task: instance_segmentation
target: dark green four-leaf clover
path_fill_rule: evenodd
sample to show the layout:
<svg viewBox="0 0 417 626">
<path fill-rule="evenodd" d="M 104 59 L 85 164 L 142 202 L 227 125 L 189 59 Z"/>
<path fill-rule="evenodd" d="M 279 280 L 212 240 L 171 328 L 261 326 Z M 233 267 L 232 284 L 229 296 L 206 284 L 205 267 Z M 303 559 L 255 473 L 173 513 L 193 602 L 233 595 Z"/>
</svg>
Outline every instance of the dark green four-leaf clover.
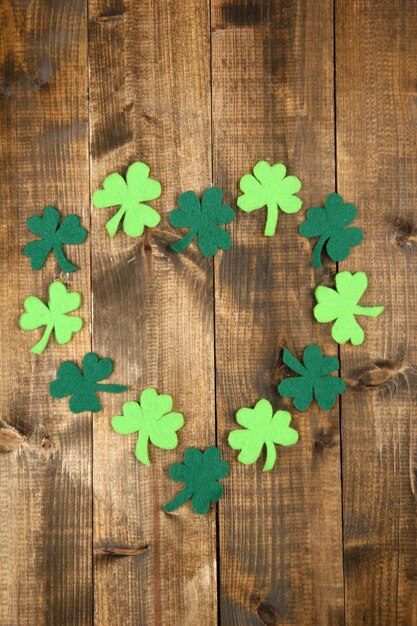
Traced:
<svg viewBox="0 0 417 626">
<path fill-rule="evenodd" d="M 359 245 L 363 239 L 363 230 L 358 227 L 347 227 L 357 217 L 357 209 L 355 205 L 350 203 L 343 204 L 343 199 L 338 193 L 332 193 L 326 198 L 324 207 L 312 207 L 306 212 L 307 219 L 299 227 L 300 235 L 307 237 L 319 237 L 313 251 L 313 267 L 318 268 L 322 266 L 321 255 L 324 245 L 330 258 L 336 262 L 344 260 L 350 255 L 350 247 Z"/>
<path fill-rule="evenodd" d="M 26 223 L 28 228 L 33 234 L 38 235 L 41 239 L 30 242 L 24 246 L 23 251 L 25 255 L 31 258 L 31 267 L 36 270 L 41 269 L 44 265 L 49 254 L 53 251 L 57 261 L 63 271 L 69 273 L 78 269 L 78 267 L 70 262 L 65 255 L 63 249 L 63 244 L 80 244 L 84 242 L 87 236 L 87 230 L 80 225 L 80 221 L 78 216 L 74 214 L 69 215 L 64 218 L 60 225 L 60 211 L 51 206 L 47 206 L 44 211 L 42 216 L 32 216 L 28 218 Z"/>
<path fill-rule="evenodd" d="M 303 411 L 309 407 L 314 397 L 321 409 L 328 410 L 334 406 L 337 396 L 345 391 L 346 385 L 343 379 L 328 375 L 339 369 L 339 361 L 337 357 L 331 356 L 323 356 L 322 350 L 312 343 L 304 349 L 303 364 L 285 347 L 282 359 L 286 365 L 300 376 L 286 378 L 282 380 L 278 387 L 278 391 L 281 396 L 293 398 L 293 404 L 298 410 Z"/>
<path fill-rule="evenodd" d="M 223 193 L 218 187 L 211 187 L 203 192 L 201 203 L 195 192 L 189 191 L 180 195 L 178 201 L 180 209 L 171 211 L 169 218 L 171 225 L 178 228 L 189 228 L 188 233 L 181 239 L 170 246 L 177 252 L 183 252 L 196 236 L 198 245 L 204 257 L 213 256 L 219 249 L 228 250 L 231 246 L 231 238 L 229 233 L 220 227 L 232 221 L 236 215 L 230 206 L 222 204 Z"/>
</svg>

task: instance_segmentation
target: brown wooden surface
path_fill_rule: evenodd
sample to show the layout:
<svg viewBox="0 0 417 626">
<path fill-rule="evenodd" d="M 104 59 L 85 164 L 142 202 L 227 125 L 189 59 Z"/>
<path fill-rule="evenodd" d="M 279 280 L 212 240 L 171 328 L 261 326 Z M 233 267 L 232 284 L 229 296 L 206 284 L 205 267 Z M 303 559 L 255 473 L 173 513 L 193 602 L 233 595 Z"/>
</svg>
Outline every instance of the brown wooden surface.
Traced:
<svg viewBox="0 0 417 626">
<path fill-rule="evenodd" d="M 0 0 L 0 186 L 1 330 L 0 503 L 0 626 L 66 625 L 135 626 L 390 625 L 417 626 L 416 429 L 416 273 L 415 262 L 417 183 L 417 119 L 416 110 L 417 6 L 414 1 L 316 0 L 142 0 Z M 299 413 L 277 395 L 276 386 L 284 373 L 280 353 L 285 345 L 299 355 L 311 340 L 336 355 L 329 328 L 312 320 L 314 285 L 331 283 L 337 266 L 328 262 L 319 270 L 311 269 L 311 243 L 296 233 L 305 213 L 281 215 L 276 238 L 263 237 L 265 211 L 238 215 L 230 227 L 233 249 L 204 261 L 194 243 L 183 255 L 172 252 L 169 244 L 178 236 L 165 219 L 182 191 L 218 184 L 234 207 L 240 177 L 260 159 L 283 162 L 302 180 L 304 208 L 321 202 L 334 189 L 358 205 L 366 240 L 339 268 L 369 273 L 368 304 L 386 304 L 383 317 L 364 320 L 367 337 L 362 347 L 341 347 L 341 370 L 349 385 L 340 407 Z M 90 211 L 90 195 L 113 170 L 123 173 L 134 160 L 145 160 L 163 187 L 163 196 L 154 203 L 164 219 L 138 241 L 119 233 L 112 241 L 103 228 L 112 210 Z M 146 385 L 170 394 L 187 419 L 177 451 L 151 450 L 152 468 L 143 467 L 134 459 L 134 442 L 111 431 L 110 420 L 127 398 L 134 399 Z M 290 408 L 301 439 L 297 446 L 279 450 L 276 470 L 263 475 L 261 461 L 255 466 L 241 466 L 225 443 L 238 407 L 251 406 L 264 396 L 276 407 Z M 232 466 L 221 503 L 206 516 L 195 516 L 188 505 L 169 515 L 160 509 L 178 490 L 167 471 L 189 445 L 204 447 L 217 441 Z M 83 294 L 84 329 L 66 346 L 51 345 L 41 357 L 29 354 L 37 333 L 21 333 L 16 324 L 26 295 L 45 296 L 50 282 L 59 278 Z M 62 359 L 80 359 L 91 348 L 116 363 L 112 381 L 130 385 L 126 394 L 103 396 L 103 410 L 93 416 L 71 414 L 65 400 L 52 400 L 47 387 Z M 82 270 L 65 276 L 51 258 L 41 272 L 34 272 L 20 250 L 30 237 L 24 220 L 48 204 L 79 214 L 91 232 L 85 245 L 72 247 L 70 256 Z"/>
<path fill-rule="evenodd" d="M 338 190 L 358 205 L 365 234 L 365 243 L 341 265 L 342 269 L 367 271 L 369 283 L 366 299 L 368 304 L 385 303 L 386 310 L 377 323 L 369 319 L 365 321 L 366 339 L 360 350 L 344 346 L 341 351 L 342 370 L 353 390 L 342 399 L 343 471 L 346 596 L 346 622 L 349 626 L 364 623 L 409 625 L 417 623 L 416 424 L 416 384 L 417 290 L 415 255 L 417 195 L 417 94 L 416 71 L 417 45 L 417 4 L 413 2 L 353 2 L 348 6 L 339 0 L 336 5 L 337 117 Z"/>
<path fill-rule="evenodd" d="M 276 408 L 289 407 L 300 436 L 299 446 L 278 450 L 278 468 L 274 472 L 262 473 L 260 464 L 247 467 L 236 463 L 236 453 L 225 447 L 233 468 L 227 496 L 220 504 L 220 578 L 222 623 L 239 626 L 275 623 L 314 625 L 343 623 L 343 597 L 339 428 L 339 407 L 328 413 L 315 408 L 308 414 L 293 411 L 289 402 L 280 399 L 275 388 L 282 376 L 281 352 L 284 345 L 300 354 L 311 340 L 335 353 L 327 328 L 311 322 L 311 293 L 315 283 L 335 268 L 325 267 L 315 273 L 311 270 L 311 244 L 297 234 L 297 225 L 304 217 L 280 214 L 277 237 L 264 237 L 265 210 L 246 215 L 241 211 L 233 225 L 233 248 L 229 253 L 216 257 L 216 354 L 219 439 L 223 445 L 233 425 L 233 415 L 242 406 L 253 406 L 260 397 L 268 398 Z M 255 11 L 253 2 L 241 3 L 239 11 L 228 11 L 220 1 L 213 4 L 213 88 L 214 178 L 232 197 L 236 197 L 238 179 L 260 159 L 286 162 L 289 174 L 297 173 L 303 183 L 302 197 L 307 206 L 320 203 L 334 188 L 333 76 L 333 3 L 325 1 L 305 6 L 302 2 L 292 11 L 288 2 L 261 3 Z M 317 46 L 317 29 L 321 32 L 321 45 Z"/>
<path fill-rule="evenodd" d="M 130 385 L 124 399 L 138 398 L 141 390 L 150 385 L 174 397 L 174 408 L 183 412 L 187 423 L 181 432 L 181 446 L 175 451 L 151 450 L 152 468 L 141 465 L 134 457 L 134 437 L 121 438 L 109 428 L 109 417 L 120 412 L 120 396 L 107 400 L 105 411 L 94 420 L 94 481 L 95 621 L 99 625 L 154 624 L 191 626 L 197 623 L 212 624 L 217 620 L 216 548 L 216 513 L 214 508 L 208 516 L 191 515 L 187 506 L 168 516 L 160 508 L 178 492 L 178 485 L 168 478 L 168 468 L 189 445 L 207 446 L 215 442 L 212 261 L 203 259 L 196 251 L 181 256 L 169 249 L 174 237 L 165 220 L 182 190 L 207 188 L 211 181 L 209 9 L 198 0 L 180 4 L 163 1 L 141 2 L 141 6 L 109 9 L 105 1 L 91 1 L 89 18 L 91 77 L 91 189 L 96 189 L 108 173 L 125 170 L 132 161 L 143 160 L 151 166 L 151 175 L 163 183 L 163 197 L 154 204 L 164 217 L 159 226 L 140 239 L 129 239 L 121 232 L 111 242 L 103 226 L 109 217 L 108 211 L 94 211 L 92 224 L 93 252 L 93 346 L 98 353 L 111 355 L 117 365 L 117 378 Z M 96 554 L 102 546 L 149 547 L 141 554 L 118 558 Z"/>
<path fill-rule="evenodd" d="M 77 212 L 89 228 L 87 65 L 87 45 L 86 10 L 82 0 L 67 3 L 43 1 L 33 2 L 2 2 L 0 12 L 0 129 L 1 163 L 0 201 L 2 214 L 0 253 L 2 270 L 1 293 L 1 424 L 15 429 L 23 437 L 19 445 L 1 449 L 0 456 L 0 563 L 0 623 L 5 626 L 67 624 L 82 626 L 90 623 L 93 598 L 91 580 L 92 563 L 91 554 L 92 447 L 90 414 L 75 415 L 69 412 L 67 400 L 56 401 L 49 396 L 48 386 L 63 359 L 79 359 L 90 347 L 89 317 L 90 305 L 90 238 L 81 246 L 71 246 L 70 257 L 83 270 L 64 275 L 51 257 L 41 271 L 30 270 L 30 260 L 20 252 L 30 237 L 24 221 L 31 215 L 40 212 L 49 204 L 59 207 L 64 214 Z M 82 293 L 84 327 L 67 346 L 58 346 L 53 339 L 43 355 L 35 356 L 28 351 L 41 335 L 41 331 L 21 332 L 16 325 L 25 298 L 32 294 L 46 299 L 49 283 L 58 278 Z"/>
</svg>

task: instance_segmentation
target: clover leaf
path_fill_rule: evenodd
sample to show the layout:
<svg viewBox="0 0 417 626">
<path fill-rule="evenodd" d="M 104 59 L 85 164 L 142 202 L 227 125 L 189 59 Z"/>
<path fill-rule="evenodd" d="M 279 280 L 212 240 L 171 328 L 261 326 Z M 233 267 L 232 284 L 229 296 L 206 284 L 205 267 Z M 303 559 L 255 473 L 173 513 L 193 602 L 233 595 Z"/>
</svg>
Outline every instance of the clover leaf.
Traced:
<svg viewBox="0 0 417 626">
<path fill-rule="evenodd" d="M 278 393 L 283 397 L 292 397 L 294 406 L 302 412 L 309 407 L 314 397 L 321 409 L 328 410 L 334 406 L 338 395 L 346 391 L 346 385 L 343 379 L 328 375 L 339 369 L 339 361 L 337 357 L 331 356 L 323 356 L 322 350 L 314 344 L 310 344 L 305 348 L 303 356 L 303 365 L 297 360 L 286 347 L 284 348 L 283 357 L 283 362 L 300 376 L 286 378 L 278 385 Z"/>
<path fill-rule="evenodd" d="M 301 188 L 301 181 L 296 176 L 286 176 L 286 169 L 285 165 L 278 163 L 271 166 L 265 161 L 259 161 L 253 168 L 253 174 L 245 174 L 240 181 L 240 188 L 243 193 L 237 200 L 238 207 L 247 213 L 267 206 L 267 219 L 264 234 L 272 237 L 275 233 L 278 220 L 278 207 L 284 212 L 290 214 L 298 212 L 302 205 L 302 201 L 295 195 Z"/>
<path fill-rule="evenodd" d="M 75 291 L 70 293 L 62 282 L 57 281 L 50 284 L 49 289 L 49 298 L 48 305 L 35 296 L 30 296 L 24 300 L 24 304 L 25 312 L 21 314 L 19 321 L 20 328 L 24 330 L 33 330 L 46 325 L 44 333 L 40 340 L 32 347 L 31 352 L 37 354 L 41 354 L 47 346 L 52 331 L 54 331 L 55 337 L 58 344 L 67 344 L 71 339 L 73 334 L 81 330 L 83 322 L 80 316 L 69 316 L 67 314 L 79 308 L 81 303 L 81 294 Z"/>
<path fill-rule="evenodd" d="M 169 475 L 173 480 L 185 483 L 183 490 L 171 501 L 163 507 L 163 511 L 170 512 L 175 510 L 191 499 L 191 504 L 195 514 L 207 514 L 211 503 L 219 500 L 223 494 L 223 487 L 218 481 L 226 477 L 229 471 L 229 466 L 226 461 L 220 459 L 221 452 L 217 447 L 213 446 L 206 449 L 203 453 L 194 447 L 188 448 L 184 454 L 184 463 L 175 463 L 170 466 Z"/>
<path fill-rule="evenodd" d="M 116 234 L 120 222 L 123 218 L 123 230 L 129 237 L 137 237 L 141 236 L 146 226 L 151 228 L 157 226 L 161 219 L 158 211 L 143 202 L 158 198 L 161 194 L 161 183 L 149 177 L 150 167 L 142 162 L 135 162 L 127 169 L 126 180 L 118 173 L 113 173 L 106 177 L 103 183 L 103 189 L 95 191 L 93 195 L 93 203 L 96 208 L 105 208 L 120 205 L 120 209 L 106 224 L 106 228 L 111 238 Z"/>
<path fill-rule="evenodd" d="M 97 412 L 101 409 L 101 404 L 96 392 L 101 391 L 115 393 L 120 393 L 127 390 L 128 386 L 113 384 L 103 384 L 98 382 L 110 376 L 113 371 L 113 364 L 111 360 L 107 358 L 99 359 L 95 353 L 90 352 L 85 354 L 82 363 L 83 372 L 73 361 L 65 361 L 59 366 L 57 379 L 50 383 L 50 393 L 52 397 L 61 399 L 70 395 L 69 409 L 74 413 L 79 413 L 84 411 Z"/>
<path fill-rule="evenodd" d="M 353 345 L 361 345 L 364 340 L 364 331 L 355 319 L 356 315 L 375 317 L 379 316 L 384 310 L 384 306 L 365 307 L 358 304 L 368 285 L 367 275 L 363 272 L 352 274 L 346 270 L 336 274 L 335 281 L 336 289 L 323 286 L 318 286 L 315 290 L 315 296 L 318 304 L 314 308 L 314 316 L 318 322 L 327 323 L 335 320 L 331 333 L 333 340 L 342 345 L 350 340 Z"/>
<path fill-rule="evenodd" d="M 359 245 L 363 239 L 363 230 L 358 227 L 346 227 L 353 222 L 357 215 L 357 209 L 355 205 L 350 203 L 343 204 L 343 199 L 338 193 L 332 193 L 326 198 L 324 207 L 312 207 L 306 212 L 307 219 L 299 227 L 300 235 L 307 237 L 319 237 L 313 252 L 313 267 L 318 268 L 322 266 L 321 257 L 322 250 L 325 245 L 327 253 L 332 260 L 336 262 L 344 260 L 350 255 L 350 247 Z"/>
<path fill-rule="evenodd" d="M 132 401 L 123 404 L 123 415 L 112 417 L 112 428 L 119 434 L 127 435 L 137 432 L 139 433 L 136 446 L 136 459 L 149 466 L 148 445 L 149 439 L 154 446 L 166 450 L 176 449 L 178 442 L 177 431 L 184 425 L 184 416 L 180 413 L 172 412 L 172 396 L 164 394 L 158 394 L 154 388 L 148 388 L 141 392 L 140 403 Z"/>
<path fill-rule="evenodd" d="M 74 214 L 66 216 L 60 225 L 61 214 L 59 210 L 51 206 L 46 206 L 42 216 L 32 216 L 27 219 L 26 223 L 28 228 L 33 234 L 38 235 L 41 239 L 30 242 L 24 246 L 23 253 L 27 256 L 31 258 L 31 265 L 32 269 L 38 270 L 43 267 L 50 252 L 53 251 L 57 261 L 63 271 L 69 273 L 78 269 L 78 267 L 70 262 L 65 255 L 63 249 L 63 244 L 80 244 L 84 242 L 87 236 L 87 230 L 80 225 L 80 220 L 78 216 Z"/>
<path fill-rule="evenodd" d="M 238 456 L 238 461 L 244 464 L 251 464 L 256 462 L 262 451 L 263 446 L 266 445 L 266 460 L 262 471 L 272 470 L 276 461 L 276 451 L 275 444 L 286 446 L 294 445 L 298 440 L 298 432 L 289 426 L 291 419 L 290 412 L 279 410 L 274 414 L 271 403 L 265 399 L 260 399 L 253 408 L 241 408 L 236 415 L 236 421 L 247 430 L 237 429 L 230 432 L 228 438 L 228 442 L 231 448 L 241 451 Z"/>
<path fill-rule="evenodd" d="M 203 192 L 201 203 L 194 191 L 186 192 L 180 195 L 178 200 L 179 210 L 170 211 L 169 220 L 172 225 L 179 228 L 189 228 L 189 233 L 171 246 L 176 252 L 182 252 L 197 235 L 197 243 L 204 257 L 213 256 L 219 249 L 228 250 L 231 246 L 231 239 L 230 234 L 219 226 L 224 225 L 232 221 L 235 215 L 230 205 L 222 205 L 223 193 L 218 187 L 210 187 Z"/>
</svg>

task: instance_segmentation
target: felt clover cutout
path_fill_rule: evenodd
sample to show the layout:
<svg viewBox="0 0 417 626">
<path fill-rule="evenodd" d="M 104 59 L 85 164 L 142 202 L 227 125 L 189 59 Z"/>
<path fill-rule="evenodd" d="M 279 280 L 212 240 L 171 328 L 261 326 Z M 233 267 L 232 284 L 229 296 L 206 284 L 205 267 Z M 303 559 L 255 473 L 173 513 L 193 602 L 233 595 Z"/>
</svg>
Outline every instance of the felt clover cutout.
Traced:
<svg viewBox="0 0 417 626">
<path fill-rule="evenodd" d="M 204 257 L 213 256 L 219 249 L 228 250 L 231 246 L 231 238 L 229 233 L 219 226 L 232 222 L 235 216 L 234 212 L 230 206 L 222 204 L 223 193 L 218 187 L 210 187 L 203 192 L 201 202 L 193 191 L 186 192 L 180 195 L 178 200 L 179 210 L 170 211 L 169 220 L 172 226 L 180 228 L 189 228 L 188 234 L 170 246 L 177 252 L 182 252 L 197 235 L 197 243 Z"/>
<path fill-rule="evenodd" d="M 312 207 L 306 212 L 307 219 L 299 227 L 300 235 L 307 237 L 319 237 L 313 252 L 313 267 L 318 268 L 322 266 L 321 255 L 324 245 L 330 258 L 336 262 L 345 260 L 350 255 L 350 247 L 359 245 L 363 239 L 363 230 L 358 227 L 347 227 L 357 217 L 357 209 L 355 205 L 350 203 L 343 204 L 343 199 L 338 193 L 332 193 L 327 197 L 324 207 Z"/>
<path fill-rule="evenodd" d="M 93 203 L 96 208 L 106 208 L 120 205 L 120 209 L 106 224 L 106 228 L 111 238 L 116 234 L 120 222 L 123 218 L 123 230 L 129 237 L 137 237 L 141 236 L 146 226 L 150 228 L 157 226 L 161 219 L 159 214 L 155 209 L 144 203 L 157 198 L 161 195 L 161 183 L 149 177 L 150 167 L 142 162 L 135 162 L 127 169 L 126 180 L 118 173 L 113 173 L 106 177 L 103 183 L 103 189 L 95 191 L 93 195 Z"/>
<path fill-rule="evenodd" d="M 280 163 L 272 165 L 265 161 L 259 161 L 253 168 L 253 174 L 245 174 L 240 181 L 240 188 L 243 193 L 237 200 L 238 207 L 247 213 L 267 206 L 267 217 L 264 234 L 272 237 L 275 233 L 278 220 L 278 207 L 285 213 L 290 214 L 298 212 L 302 205 L 302 201 L 295 194 L 301 190 L 301 182 L 296 176 L 286 176 L 286 166 Z"/>
<path fill-rule="evenodd" d="M 211 503 L 219 500 L 223 494 L 223 487 L 218 481 L 226 477 L 229 471 L 229 466 L 226 461 L 220 459 L 221 452 L 216 446 L 207 448 L 204 453 L 193 447 L 188 448 L 184 454 L 184 463 L 175 463 L 170 466 L 169 475 L 173 480 L 185 483 L 184 488 L 175 498 L 163 507 L 163 511 L 172 512 L 191 499 L 191 504 L 195 514 L 207 514 Z"/>
<path fill-rule="evenodd" d="M 37 354 L 41 354 L 47 346 L 52 331 L 54 331 L 55 337 L 58 344 L 67 344 L 71 339 L 73 334 L 81 330 L 83 323 L 81 317 L 67 315 L 79 308 L 81 303 L 81 295 L 75 291 L 70 293 L 62 282 L 57 281 L 50 284 L 49 289 L 49 299 L 47 305 L 35 296 L 30 296 L 24 300 L 24 304 L 25 312 L 21 314 L 19 321 L 20 328 L 24 330 L 33 330 L 43 326 L 46 327 L 43 335 L 39 341 L 31 348 L 31 352 Z"/>
<path fill-rule="evenodd" d="M 310 405 L 314 397 L 321 409 L 328 410 L 334 406 L 338 395 L 346 391 L 346 385 L 343 379 L 328 375 L 339 369 L 339 361 L 337 357 L 331 356 L 323 356 L 322 349 L 312 343 L 304 349 L 303 365 L 291 353 L 287 348 L 284 349 L 283 358 L 284 363 L 300 376 L 286 378 L 278 385 L 278 393 L 283 397 L 291 397 L 296 408 L 301 411 L 305 411 Z"/>
<path fill-rule="evenodd" d="M 265 399 L 260 399 L 253 408 L 241 408 L 236 415 L 236 420 L 245 430 L 237 429 L 229 433 L 228 440 L 230 447 L 236 450 L 241 450 L 238 456 L 238 461 L 244 464 L 251 464 L 256 462 L 262 451 L 263 446 L 266 445 L 266 460 L 262 471 L 272 470 L 276 461 L 276 452 L 275 443 L 284 446 L 288 446 L 296 444 L 298 440 L 298 432 L 289 426 L 291 419 L 290 412 L 279 410 L 274 414 L 271 403 Z"/>
<path fill-rule="evenodd" d="M 368 286 L 367 275 L 363 272 L 351 273 L 347 271 L 337 273 L 335 279 L 336 289 L 323 286 L 318 286 L 315 290 L 315 296 L 318 304 L 314 308 L 314 316 L 318 322 L 325 323 L 335 321 L 331 330 L 332 337 L 338 344 L 343 344 L 350 340 L 353 345 L 361 345 L 364 340 L 364 331 L 355 319 L 356 315 L 361 316 L 378 317 L 383 311 L 385 306 L 375 306 L 371 307 L 361 306 L 358 303 Z"/>
<path fill-rule="evenodd" d="M 28 228 L 33 234 L 38 235 L 41 239 L 30 242 L 24 246 L 23 253 L 27 256 L 31 258 L 31 265 L 32 269 L 38 270 L 43 267 L 49 254 L 53 251 L 57 261 L 63 271 L 69 273 L 78 269 L 78 267 L 70 262 L 65 255 L 63 249 L 63 244 L 80 244 L 84 242 L 87 236 L 87 230 L 80 225 L 80 221 L 78 216 L 74 214 L 66 216 L 60 225 L 61 214 L 59 210 L 51 206 L 47 206 L 44 211 L 42 216 L 32 216 L 27 219 L 26 223 Z"/>
<path fill-rule="evenodd" d="M 178 444 L 177 432 L 184 424 L 184 416 L 180 413 L 172 412 L 172 396 L 164 394 L 158 394 L 154 388 L 148 388 L 141 392 L 140 403 L 132 401 L 123 404 L 123 415 L 112 417 L 112 426 L 116 433 L 128 435 L 138 432 L 138 437 L 136 447 L 136 458 L 146 465 L 150 465 L 148 453 L 148 440 L 155 446 L 165 450 L 170 450 L 176 448 Z"/>
<path fill-rule="evenodd" d="M 65 361 L 59 366 L 57 379 L 50 383 L 50 393 L 52 397 L 61 399 L 70 395 L 69 409 L 74 413 L 79 413 L 84 411 L 97 412 L 101 409 L 101 404 L 96 392 L 104 391 L 102 392 L 120 393 L 127 390 L 128 386 L 113 384 L 103 384 L 98 382 L 110 376 L 113 371 L 113 364 L 111 360 L 107 358 L 99 359 L 95 353 L 90 352 L 85 354 L 82 363 L 83 372 L 73 361 Z"/>
</svg>

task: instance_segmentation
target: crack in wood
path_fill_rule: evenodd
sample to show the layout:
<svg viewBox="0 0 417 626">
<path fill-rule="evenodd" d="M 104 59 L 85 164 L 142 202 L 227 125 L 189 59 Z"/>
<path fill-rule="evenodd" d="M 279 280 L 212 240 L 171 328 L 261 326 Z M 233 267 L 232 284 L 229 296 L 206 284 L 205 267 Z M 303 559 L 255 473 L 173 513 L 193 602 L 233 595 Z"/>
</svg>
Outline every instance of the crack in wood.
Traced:
<svg viewBox="0 0 417 626">
<path fill-rule="evenodd" d="M 97 556 L 125 557 L 137 556 L 142 554 L 146 552 L 150 549 L 150 544 L 146 544 L 135 548 L 116 547 L 106 546 L 96 546 L 93 553 Z"/>
</svg>

